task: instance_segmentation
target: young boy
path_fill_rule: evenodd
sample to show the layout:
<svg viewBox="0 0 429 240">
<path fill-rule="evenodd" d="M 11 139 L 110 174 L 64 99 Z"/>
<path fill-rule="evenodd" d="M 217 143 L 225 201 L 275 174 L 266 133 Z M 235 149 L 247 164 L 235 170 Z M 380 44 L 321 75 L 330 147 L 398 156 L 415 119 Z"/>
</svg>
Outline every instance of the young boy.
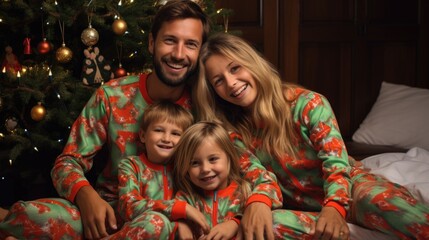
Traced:
<svg viewBox="0 0 429 240">
<path fill-rule="evenodd" d="M 125 222 L 124 226 L 116 233 L 108 237 L 108 239 L 165 239 L 172 238 L 176 231 L 178 224 L 169 220 L 183 218 L 183 214 L 181 211 L 180 216 L 174 216 L 172 209 L 181 204 L 173 201 L 173 191 L 172 172 L 174 161 L 171 157 L 176 145 L 179 141 L 183 132 L 193 123 L 193 117 L 189 111 L 178 105 L 168 101 L 162 101 L 153 104 L 146 108 L 143 117 L 139 137 L 144 146 L 143 154 L 136 156 L 129 156 L 119 161 L 118 168 L 118 190 L 119 194 L 118 211 Z"/>
</svg>

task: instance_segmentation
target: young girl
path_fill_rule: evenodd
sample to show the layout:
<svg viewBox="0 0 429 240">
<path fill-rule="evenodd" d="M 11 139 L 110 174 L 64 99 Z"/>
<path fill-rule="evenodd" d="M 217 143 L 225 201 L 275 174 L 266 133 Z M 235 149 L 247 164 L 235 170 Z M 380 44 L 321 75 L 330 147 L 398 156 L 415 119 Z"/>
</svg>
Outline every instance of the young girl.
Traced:
<svg viewBox="0 0 429 240">
<path fill-rule="evenodd" d="M 177 193 L 176 198 L 186 201 L 203 213 L 211 228 L 210 232 L 206 235 L 204 239 L 231 239 L 236 236 L 239 228 L 240 220 L 247 197 L 250 193 L 250 184 L 243 179 L 240 174 L 239 155 L 238 149 L 233 145 L 227 132 L 221 125 L 210 122 L 199 122 L 188 128 L 177 145 L 173 158 L 175 162 L 173 172 L 174 188 Z M 198 233 L 194 233 L 197 238 L 201 237 Z"/>
<path fill-rule="evenodd" d="M 336 119 L 327 99 L 318 93 L 282 82 L 276 70 L 247 43 L 241 38 L 227 34 L 216 34 L 202 48 L 200 55 L 200 77 L 193 90 L 193 100 L 199 120 L 221 121 L 228 129 L 239 133 L 247 148 L 251 149 L 265 167 L 276 175 L 283 194 L 283 209 L 274 211 L 273 216 L 274 233 L 277 238 L 299 238 L 348 239 L 349 235 L 348 222 L 396 236 L 402 239 L 426 239 L 429 234 L 429 207 L 418 201 L 403 187 L 349 164 L 348 155 Z M 242 217 L 244 234 L 260 234 L 258 230 L 253 230 L 248 226 L 256 226 Z"/>
<path fill-rule="evenodd" d="M 140 140 L 144 145 L 144 154 L 137 156 L 130 156 L 121 160 L 118 166 L 118 190 L 119 194 L 118 211 L 125 222 L 124 226 L 116 233 L 108 237 L 108 239 L 164 239 L 173 238 L 177 227 L 177 223 L 169 219 L 177 220 L 186 216 L 185 212 L 173 211 L 178 206 L 185 206 L 183 210 L 192 211 L 192 206 L 186 206 L 184 202 L 172 201 L 173 192 L 171 172 L 175 161 L 170 161 L 173 151 L 183 132 L 187 128 L 193 123 L 193 117 L 189 111 L 178 105 L 168 101 L 163 101 L 153 104 L 146 108 L 142 119 Z M 197 222 L 201 224 L 204 230 L 208 231 L 208 225 L 203 221 L 198 222 L 198 217 L 204 218 L 195 208 L 191 213 L 186 214 L 191 217 L 196 216 Z"/>
</svg>

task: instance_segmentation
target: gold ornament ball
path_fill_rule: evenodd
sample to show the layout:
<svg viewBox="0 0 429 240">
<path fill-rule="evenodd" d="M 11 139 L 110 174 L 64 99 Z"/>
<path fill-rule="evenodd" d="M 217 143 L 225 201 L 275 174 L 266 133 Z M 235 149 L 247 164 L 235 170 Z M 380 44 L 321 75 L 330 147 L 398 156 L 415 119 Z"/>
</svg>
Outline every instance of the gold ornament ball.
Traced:
<svg viewBox="0 0 429 240">
<path fill-rule="evenodd" d="M 98 31 L 90 26 L 84 30 L 81 35 L 81 40 L 85 45 L 90 47 L 91 46 L 95 45 L 98 41 L 99 39 L 99 35 Z"/>
<path fill-rule="evenodd" d="M 123 35 L 127 30 L 127 24 L 124 20 L 120 19 L 116 19 L 113 23 L 112 26 L 113 32 L 118 35 Z"/>
<path fill-rule="evenodd" d="M 62 47 L 58 48 L 56 52 L 56 60 L 61 63 L 66 63 L 70 61 L 72 59 L 73 53 L 70 49 L 63 44 Z"/>
<path fill-rule="evenodd" d="M 39 121 L 43 120 L 46 115 L 46 110 L 44 106 L 39 102 L 38 104 L 34 106 L 31 110 L 31 118 L 35 121 Z"/>
</svg>

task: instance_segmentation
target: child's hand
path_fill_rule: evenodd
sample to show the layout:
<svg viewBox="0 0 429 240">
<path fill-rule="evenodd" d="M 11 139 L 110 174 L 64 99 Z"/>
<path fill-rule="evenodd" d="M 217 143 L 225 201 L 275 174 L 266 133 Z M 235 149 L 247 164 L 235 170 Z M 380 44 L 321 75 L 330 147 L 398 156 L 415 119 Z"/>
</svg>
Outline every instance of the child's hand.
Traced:
<svg viewBox="0 0 429 240">
<path fill-rule="evenodd" d="M 237 234 L 239 227 L 239 226 L 236 221 L 230 220 L 219 224 L 212 228 L 208 234 L 203 238 L 201 238 L 205 240 L 220 239 L 233 239 Z"/>
<path fill-rule="evenodd" d="M 178 231 L 179 239 L 184 240 L 193 240 L 194 238 L 193 233 L 190 227 L 186 222 L 180 221 L 178 223 Z"/>
<path fill-rule="evenodd" d="M 337 210 L 333 207 L 323 207 L 318 218 L 317 222 L 312 225 L 310 233 L 312 236 L 314 233 L 314 239 L 349 239 L 349 234 L 350 234 L 348 226 L 345 220 Z"/>
<path fill-rule="evenodd" d="M 199 210 L 192 206 L 188 204 L 186 204 L 186 217 L 187 219 L 192 221 L 198 225 L 199 226 L 200 226 L 203 233 L 207 233 L 210 231 L 210 227 L 206 220 L 204 216 Z"/>
</svg>

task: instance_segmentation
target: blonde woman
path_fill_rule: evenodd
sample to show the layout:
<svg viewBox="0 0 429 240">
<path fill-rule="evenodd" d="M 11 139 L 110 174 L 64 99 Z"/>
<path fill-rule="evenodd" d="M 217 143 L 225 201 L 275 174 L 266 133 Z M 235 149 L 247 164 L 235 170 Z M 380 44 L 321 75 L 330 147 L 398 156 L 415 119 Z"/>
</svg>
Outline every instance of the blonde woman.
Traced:
<svg viewBox="0 0 429 240">
<path fill-rule="evenodd" d="M 274 211 L 272 223 L 257 223 L 253 221 L 256 215 L 270 216 L 271 212 L 265 211 L 244 215 L 241 223 L 245 237 L 261 236 L 264 230 L 268 237 L 269 232 L 257 227 L 262 224 L 269 224 L 273 227 L 275 237 L 279 239 L 349 239 L 348 222 L 396 236 L 402 239 L 423 239 L 429 237 L 429 207 L 418 201 L 404 188 L 349 164 L 347 152 L 334 114 L 327 99 L 320 94 L 303 88 L 282 82 L 276 70 L 249 44 L 242 39 L 233 35 L 221 33 L 213 36 L 203 45 L 200 54 L 200 67 L 199 78 L 193 89 L 193 101 L 198 120 L 221 121 L 228 130 L 237 132 L 247 148 L 251 150 L 259 159 L 266 169 L 274 173 L 282 190 L 283 202 L 283 209 Z"/>
</svg>

